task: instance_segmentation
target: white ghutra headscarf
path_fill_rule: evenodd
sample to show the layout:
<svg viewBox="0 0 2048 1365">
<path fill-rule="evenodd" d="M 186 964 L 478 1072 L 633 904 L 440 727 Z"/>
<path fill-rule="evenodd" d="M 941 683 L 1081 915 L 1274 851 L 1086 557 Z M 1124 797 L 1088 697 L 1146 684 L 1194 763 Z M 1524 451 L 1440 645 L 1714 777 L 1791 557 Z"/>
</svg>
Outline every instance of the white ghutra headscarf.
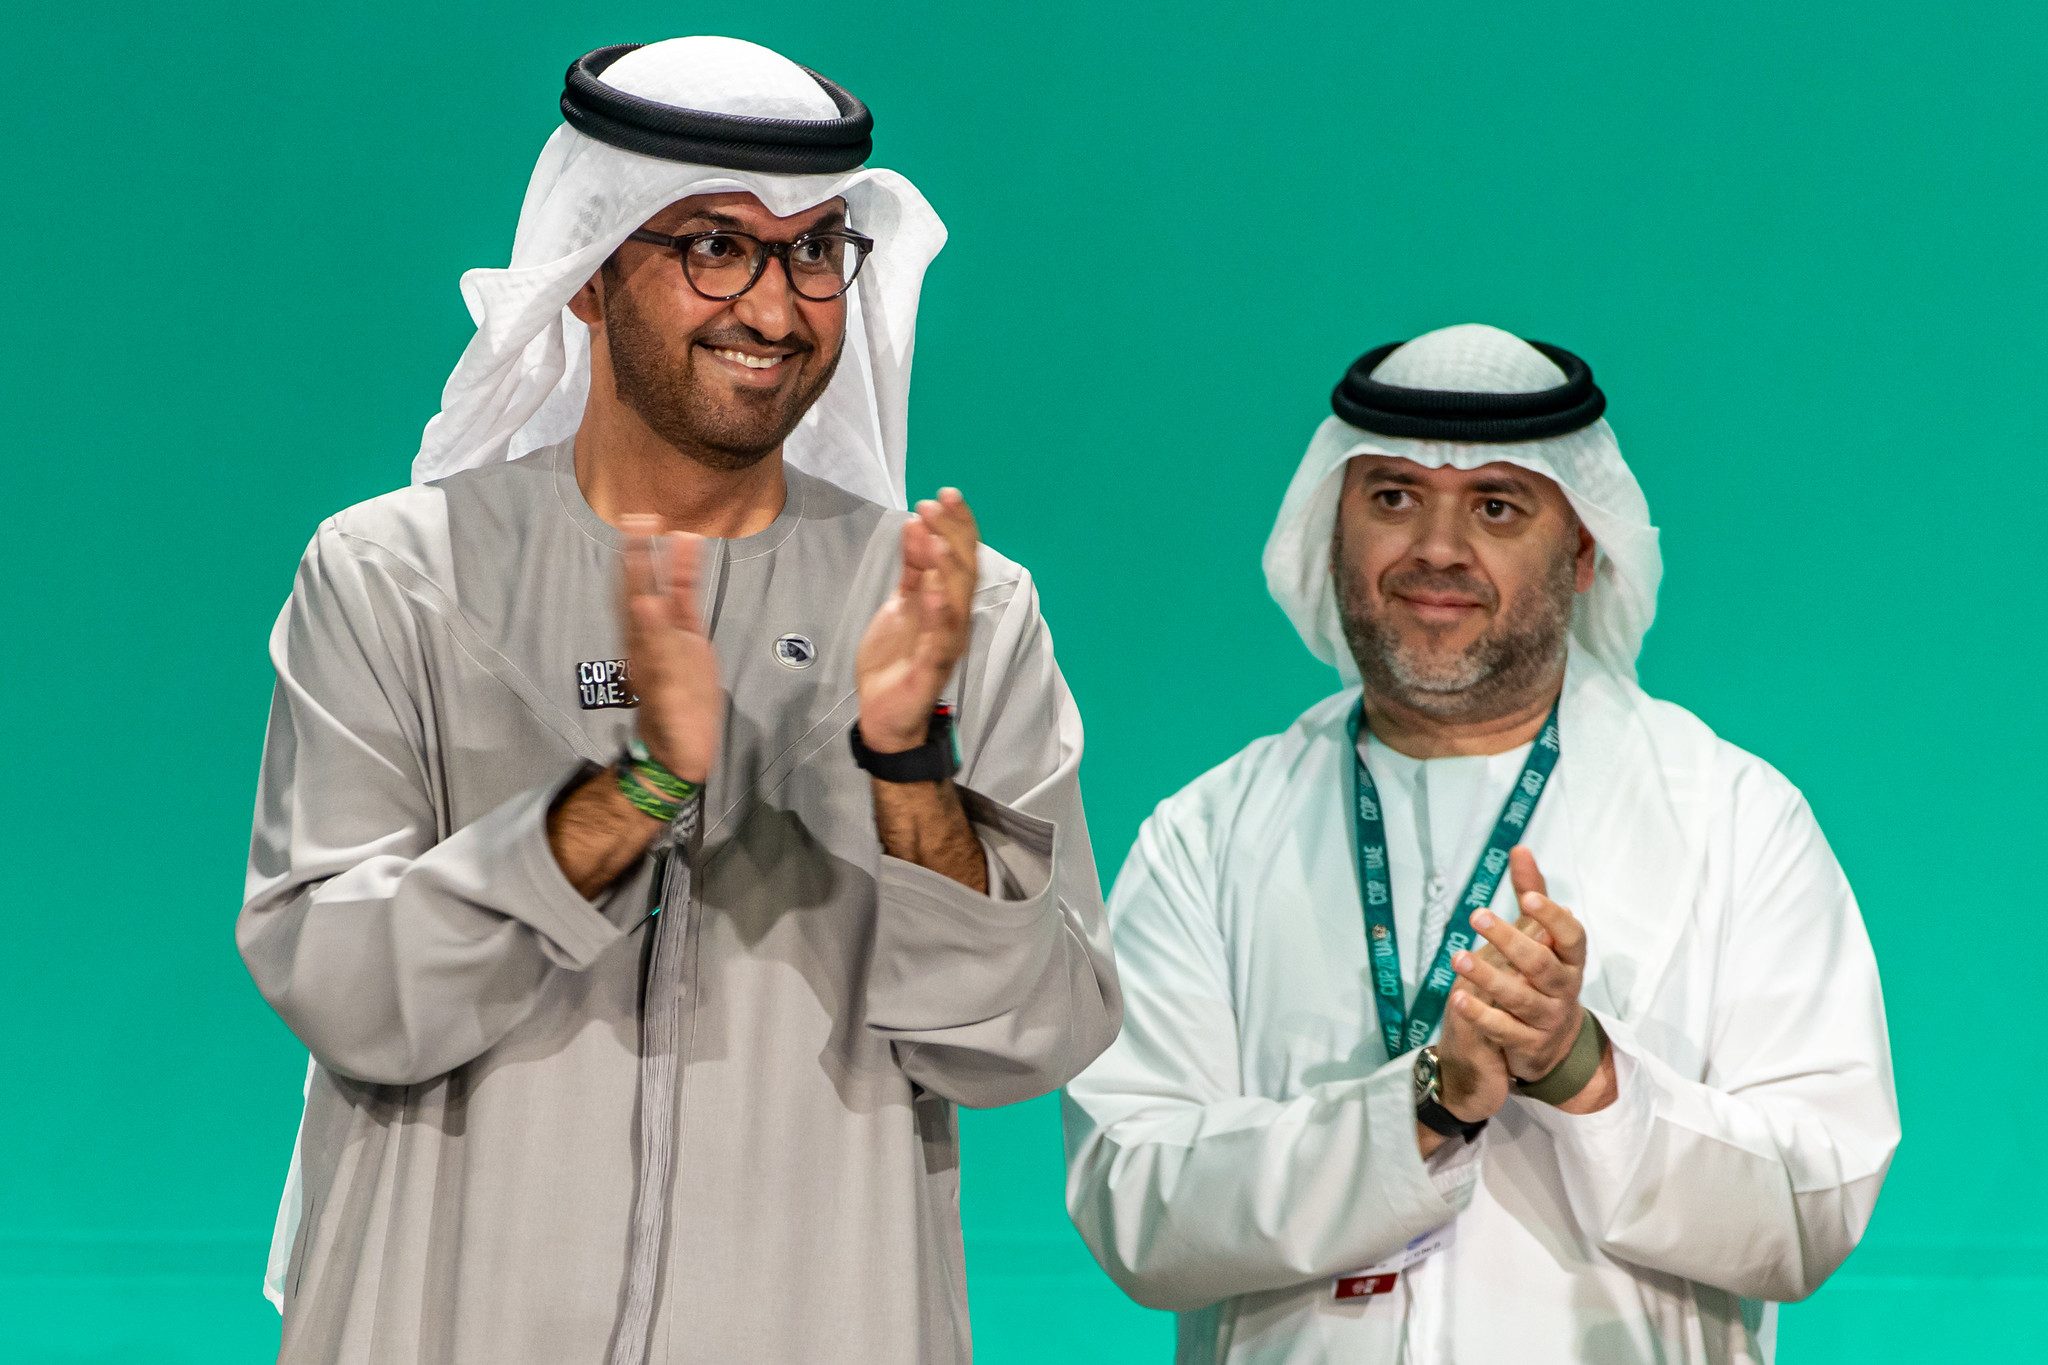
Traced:
<svg viewBox="0 0 2048 1365">
<path fill-rule="evenodd" d="M 548 139 L 533 172 L 519 218 L 509 267 L 470 269 L 461 278 L 461 291 L 478 328 L 443 389 L 441 410 L 427 425 L 411 471 L 416 484 L 552 445 L 570 437 L 580 423 L 589 381 L 588 331 L 566 305 L 626 237 L 662 208 L 686 197 L 727 192 L 752 193 L 771 213 L 786 217 L 839 197 L 846 201 L 848 224 L 875 240 L 875 249 L 850 293 L 845 348 L 832 382 L 784 445 L 792 464 L 884 506 L 906 506 L 905 471 L 909 382 L 918 304 L 924 272 L 947 238 L 943 223 L 910 181 L 891 171 L 866 167 L 839 174 L 778 174 L 672 161 L 621 149 L 564 124 Z M 831 98 L 801 66 L 765 48 L 728 37 L 685 37 L 649 44 L 616 59 L 601 74 L 605 84 L 661 104 L 753 118 L 827 120 L 840 113 Z"/>
<path fill-rule="evenodd" d="M 1548 478 L 1559 487 L 1597 544 L 1595 584 L 1576 600 L 1571 630 L 1578 644 L 1611 671 L 1632 683 L 1642 642 L 1654 616 L 1663 562 L 1643 491 L 1622 458 L 1614 433 L 1604 419 L 1562 436 L 1512 443 L 1460 442 L 1399 437 L 1367 432 L 1332 415 L 1319 426 L 1283 500 L 1262 559 L 1269 590 L 1313 653 L 1339 669 L 1347 685 L 1358 683 L 1357 669 L 1345 640 L 1329 560 L 1343 469 L 1357 455 L 1403 458 L 1426 467 L 1471 470 L 1495 461 L 1516 465 Z M 1425 334 L 1395 349 L 1371 373 L 1376 382 L 1410 388 L 1480 394 L 1534 393 L 1561 385 L 1567 376 L 1553 360 L 1513 334 L 1483 324 L 1461 324 Z"/>
</svg>

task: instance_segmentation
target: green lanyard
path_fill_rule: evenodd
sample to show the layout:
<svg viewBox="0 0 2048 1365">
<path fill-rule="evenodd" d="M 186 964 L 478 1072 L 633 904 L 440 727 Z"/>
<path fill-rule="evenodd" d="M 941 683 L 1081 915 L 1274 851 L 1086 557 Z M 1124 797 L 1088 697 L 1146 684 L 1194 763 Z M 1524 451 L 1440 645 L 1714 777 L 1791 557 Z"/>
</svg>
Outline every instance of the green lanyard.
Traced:
<svg viewBox="0 0 2048 1365">
<path fill-rule="evenodd" d="M 1439 1023 L 1456 976 L 1450 959 L 1475 941 L 1470 922 L 1473 912 L 1490 904 L 1509 863 L 1509 852 L 1526 828 L 1559 757 L 1558 713 L 1554 705 L 1498 818 L 1492 834 L 1445 930 L 1437 954 L 1411 1008 L 1404 1009 L 1404 993 L 1393 911 L 1385 830 L 1378 793 L 1358 743 L 1364 718 L 1362 699 L 1348 724 L 1354 770 L 1355 844 L 1377 1010 L 1387 1057 L 1393 1059 L 1423 1045 Z"/>
</svg>

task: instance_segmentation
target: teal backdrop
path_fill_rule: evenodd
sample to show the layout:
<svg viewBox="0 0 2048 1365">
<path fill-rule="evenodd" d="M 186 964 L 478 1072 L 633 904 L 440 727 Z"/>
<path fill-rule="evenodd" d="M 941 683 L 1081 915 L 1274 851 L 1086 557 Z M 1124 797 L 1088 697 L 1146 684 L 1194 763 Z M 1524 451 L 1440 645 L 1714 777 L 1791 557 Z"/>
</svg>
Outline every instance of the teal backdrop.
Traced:
<svg viewBox="0 0 2048 1365">
<path fill-rule="evenodd" d="M 500 263 L 569 58 L 597 45 L 709 29 L 766 42 L 848 84 L 876 109 L 879 160 L 914 178 L 953 230 L 926 288 L 914 395 L 912 486 L 967 488 L 992 542 L 1034 569 L 1089 731 L 1085 784 L 1106 883 L 1151 804 L 1333 687 L 1266 598 L 1257 560 L 1276 503 L 1342 366 L 1369 344 L 1483 319 L 1588 355 L 1664 534 L 1668 571 L 1644 680 L 1780 767 L 1807 791 L 1859 891 L 1884 972 L 1906 1136 L 1866 1242 L 1835 1280 L 1782 1318 L 1782 1359 L 1805 1362 L 2039 1359 L 2044 1281 L 2040 984 L 2041 576 L 2048 26 L 2038 5 L 1251 4 L 737 6 L 354 3 L 270 8 L 194 0 L 178 6 L 20 6 L 8 21 L 5 258 L 12 264 L 4 398 L 4 984 L 0 994 L 0 1358 L 40 1362 L 256 1362 L 275 1350 L 276 1319 L 257 1291 L 305 1055 L 251 987 L 231 944 L 270 680 L 264 641 L 305 541 L 324 515 L 398 484 L 470 326 L 455 287 L 462 268 Z M 1172 1323 L 1121 1298 L 1066 1223 L 1055 1102 L 968 1118 L 964 1210 L 981 1362 L 1167 1360 Z"/>
</svg>

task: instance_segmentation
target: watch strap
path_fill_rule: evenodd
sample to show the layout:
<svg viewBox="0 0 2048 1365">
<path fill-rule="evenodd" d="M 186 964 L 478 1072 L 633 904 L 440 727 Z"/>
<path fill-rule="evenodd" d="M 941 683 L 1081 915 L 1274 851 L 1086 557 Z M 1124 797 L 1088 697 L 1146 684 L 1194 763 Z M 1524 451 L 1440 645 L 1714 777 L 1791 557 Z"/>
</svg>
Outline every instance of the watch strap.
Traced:
<svg viewBox="0 0 2048 1365">
<path fill-rule="evenodd" d="M 1534 1081 L 1525 1082 L 1517 1079 L 1514 1086 L 1518 1094 L 1547 1104 L 1558 1105 L 1576 1096 L 1592 1081 L 1599 1070 L 1605 1049 L 1606 1035 L 1591 1010 L 1584 1010 L 1579 1032 L 1570 1051 L 1560 1064 L 1544 1076 Z"/>
<path fill-rule="evenodd" d="M 1488 1120 L 1481 1120 L 1475 1123 L 1468 1123 L 1447 1109 L 1434 1096 L 1419 1102 L 1416 1106 L 1416 1118 L 1422 1125 L 1447 1138 L 1461 1137 L 1468 1141 L 1474 1138 L 1486 1127 Z"/>
<path fill-rule="evenodd" d="M 897 783 L 939 782 L 951 778 L 961 765 L 954 741 L 951 708 L 943 705 L 934 709 L 930 718 L 925 742 L 916 748 L 892 753 L 875 752 L 863 742 L 857 721 L 848 734 L 855 764 L 878 780 Z"/>
</svg>

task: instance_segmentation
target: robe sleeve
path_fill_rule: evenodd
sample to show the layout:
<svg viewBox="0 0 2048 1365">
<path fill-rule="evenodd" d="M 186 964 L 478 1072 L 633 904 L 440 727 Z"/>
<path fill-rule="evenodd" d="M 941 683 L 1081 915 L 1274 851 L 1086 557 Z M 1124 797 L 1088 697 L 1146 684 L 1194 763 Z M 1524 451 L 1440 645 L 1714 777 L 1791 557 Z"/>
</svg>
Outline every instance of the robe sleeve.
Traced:
<svg viewBox="0 0 2048 1365">
<path fill-rule="evenodd" d="M 1739 795 L 1732 851 L 1738 870 L 1733 919 L 1714 970 L 1716 1004 L 1705 1079 L 1688 1078 L 1652 1052 L 1627 1024 L 1601 1013 L 1614 1050 L 1619 1096 L 1606 1110 L 1578 1117 L 1529 1100 L 1517 1100 L 1554 1139 L 1568 1197 L 1580 1225 L 1614 1258 L 1759 1300 L 1794 1301 L 1810 1295 L 1850 1254 L 1866 1228 L 1900 1134 L 1877 965 L 1854 897 L 1805 800 L 1778 775 L 1764 768 L 1738 780 L 1754 784 L 1748 810 Z"/>
<path fill-rule="evenodd" d="M 1205 849 L 1206 819 L 1177 819 L 1171 802 L 1145 824 L 1110 898 L 1116 949 L 1126 985 L 1126 1019 L 1117 1044 L 1066 1091 L 1069 1214 L 1099 1263 L 1132 1298 L 1148 1307 L 1187 1312 L 1230 1297 L 1277 1289 L 1369 1267 L 1453 1219 L 1469 1202 L 1484 1141 L 1447 1143 L 1426 1163 L 1418 1152 L 1409 1057 L 1386 1063 L 1367 1075 L 1315 1084 L 1285 1101 L 1244 1094 L 1231 977 Z"/>
<path fill-rule="evenodd" d="M 866 1026 L 889 1040 L 904 1072 L 920 1087 L 971 1108 L 1010 1104 L 1055 1090 L 1104 1050 L 1117 1033 L 1122 1007 L 1097 875 L 1085 825 L 1078 780 L 1083 737 L 1078 712 L 1055 661 L 1030 578 L 1020 577 L 975 617 L 975 631 L 987 635 L 961 696 L 963 767 L 957 779 L 964 805 L 990 863 L 990 894 L 982 895 L 929 869 L 883 854 L 879 870 L 877 926 L 868 979 Z"/>
<path fill-rule="evenodd" d="M 569 884 L 548 847 L 544 821 L 556 794 L 584 775 L 571 759 L 520 794 L 442 839 L 429 786 L 422 663 L 413 612 L 390 578 L 353 552 L 350 540 L 329 521 L 310 545 L 270 642 L 277 678 L 262 764 L 238 947 L 260 991 L 322 1066 L 339 1075 L 370 1083 L 415 1084 L 445 1074 L 491 1048 L 528 1014 L 551 972 L 584 969 L 625 933 L 601 909 L 645 879 L 628 875 L 593 906 Z"/>
</svg>

